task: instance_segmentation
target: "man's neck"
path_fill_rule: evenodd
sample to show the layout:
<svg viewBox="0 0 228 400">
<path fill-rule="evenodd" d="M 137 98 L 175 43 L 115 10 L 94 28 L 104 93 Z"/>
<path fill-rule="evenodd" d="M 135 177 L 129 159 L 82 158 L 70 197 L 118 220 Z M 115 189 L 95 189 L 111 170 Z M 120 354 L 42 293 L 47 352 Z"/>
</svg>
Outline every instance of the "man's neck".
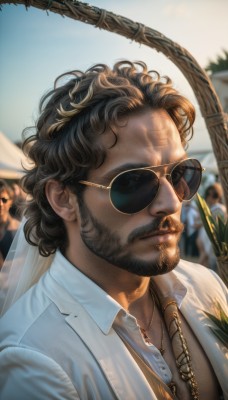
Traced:
<svg viewBox="0 0 228 400">
<path fill-rule="evenodd" d="M 72 253 L 68 248 L 65 253 L 65 257 L 77 268 L 99 286 L 120 304 L 124 309 L 128 310 L 144 300 L 149 287 L 150 278 L 136 275 L 109 263 L 97 256 L 92 254 L 85 256 L 85 254 L 80 254 L 80 250 Z"/>
</svg>

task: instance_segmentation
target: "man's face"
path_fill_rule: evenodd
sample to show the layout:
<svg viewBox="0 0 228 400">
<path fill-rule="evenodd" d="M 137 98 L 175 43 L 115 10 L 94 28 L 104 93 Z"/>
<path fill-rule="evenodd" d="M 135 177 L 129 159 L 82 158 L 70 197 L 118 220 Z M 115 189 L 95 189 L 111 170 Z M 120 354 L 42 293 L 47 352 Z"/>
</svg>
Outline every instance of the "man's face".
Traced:
<svg viewBox="0 0 228 400">
<path fill-rule="evenodd" d="M 7 191 L 5 189 L 1 189 L 3 190 L 0 190 L 0 224 L 6 223 L 9 214 L 9 210 L 12 204 L 12 200 L 11 200 L 9 195 Z"/>
<path fill-rule="evenodd" d="M 86 187 L 80 204 L 81 222 L 81 238 L 88 252 L 94 254 L 103 260 L 117 267 L 142 276 L 151 276 L 164 273 L 173 269 L 179 261 L 179 254 L 178 243 L 182 229 L 180 221 L 181 204 L 171 185 L 163 174 L 171 172 L 165 168 L 161 174 L 156 171 L 160 179 L 160 186 L 157 196 L 148 207 L 135 214 L 129 215 L 118 212 L 111 204 L 109 198 L 109 191 L 90 187 Z M 90 172 L 87 180 L 96 183 L 108 186 L 111 180 L 116 176 L 118 172 L 144 166 L 155 166 L 177 162 L 186 157 L 177 128 L 167 113 L 161 110 L 152 111 L 148 110 L 140 114 L 136 114 L 128 118 L 122 126 L 115 129 L 118 139 L 116 145 L 112 147 L 114 133 L 108 132 L 100 139 L 107 149 L 107 156 L 102 166 Z"/>
</svg>

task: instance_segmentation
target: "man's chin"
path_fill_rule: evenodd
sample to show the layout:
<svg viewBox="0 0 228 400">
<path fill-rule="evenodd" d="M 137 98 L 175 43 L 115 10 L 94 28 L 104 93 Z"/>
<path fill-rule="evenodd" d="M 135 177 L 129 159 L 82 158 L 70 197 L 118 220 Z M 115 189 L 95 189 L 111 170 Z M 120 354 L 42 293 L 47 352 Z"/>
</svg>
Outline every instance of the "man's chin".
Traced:
<svg viewBox="0 0 228 400">
<path fill-rule="evenodd" d="M 162 264 L 163 266 L 164 264 L 167 266 L 168 272 L 172 270 L 176 267 L 180 260 L 180 252 L 179 247 L 174 248 L 176 249 L 166 249 L 160 253 L 160 261 Z"/>
<path fill-rule="evenodd" d="M 140 276 L 148 277 L 166 274 L 174 269 L 177 265 L 180 259 L 179 252 L 178 250 L 174 255 L 170 255 L 166 252 L 162 251 L 159 255 L 155 256 L 148 260 L 142 259 L 140 258 L 126 257 L 116 260 L 112 263 L 118 268 L 123 269 L 133 274 Z"/>
<path fill-rule="evenodd" d="M 160 249 L 158 253 L 153 255 L 152 259 L 145 261 L 140 260 L 138 266 L 140 267 L 141 264 L 141 268 L 140 269 L 139 267 L 140 275 L 149 276 L 153 276 L 162 275 L 167 273 L 171 271 L 176 267 L 180 260 L 180 252 L 178 247 L 174 250 L 176 251 L 169 249 Z"/>
</svg>

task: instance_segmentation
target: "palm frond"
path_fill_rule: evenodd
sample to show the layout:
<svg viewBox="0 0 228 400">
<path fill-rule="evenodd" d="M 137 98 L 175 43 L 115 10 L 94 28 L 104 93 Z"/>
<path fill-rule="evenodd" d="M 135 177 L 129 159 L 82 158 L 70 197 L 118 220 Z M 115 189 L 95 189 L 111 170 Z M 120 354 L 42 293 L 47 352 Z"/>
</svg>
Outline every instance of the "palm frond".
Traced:
<svg viewBox="0 0 228 400">
<path fill-rule="evenodd" d="M 217 302 L 215 305 L 215 314 L 212 314 L 208 312 L 204 311 L 204 312 L 208 317 L 210 319 L 214 326 L 209 328 L 223 344 L 227 347 L 228 347 L 228 316 L 223 309 L 219 303 Z"/>
<path fill-rule="evenodd" d="M 228 261 L 228 218 L 225 222 L 222 218 L 218 216 L 214 217 L 211 212 L 205 200 L 197 193 L 197 198 L 196 202 L 199 210 L 203 225 L 205 229 L 209 239 L 211 242 L 216 256 L 224 259 Z"/>
</svg>

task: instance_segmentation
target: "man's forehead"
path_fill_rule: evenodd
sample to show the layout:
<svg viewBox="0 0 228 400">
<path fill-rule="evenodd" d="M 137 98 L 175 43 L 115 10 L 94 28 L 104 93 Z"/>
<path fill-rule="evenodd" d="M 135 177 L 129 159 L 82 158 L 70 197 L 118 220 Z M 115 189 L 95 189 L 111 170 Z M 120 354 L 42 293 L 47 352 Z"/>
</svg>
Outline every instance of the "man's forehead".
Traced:
<svg viewBox="0 0 228 400">
<path fill-rule="evenodd" d="M 113 148 L 117 138 L 116 146 L 121 146 L 123 142 L 129 140 L 137 142 L 138 141 L 142 146 L 144 141 L 147 142 L 152 142 L 156 145 L 161 145 L 168 140 L 172 140 L 172 133 L 170 129 L 171 125 L 177 133 L 177 129 L 174 122 L 167 112 L 161 109 L 157 110 L 147 109 L 140 112 L 133 113 L 128 116 L 123 117 L 118 124 L 110 126 L 104 134 L 100 136 L 98 140 L 100 140 L 106 149 L 108 150 Z"/>
<path fill-rule="evenodd" d="M 101 174 L 107 169 L 111 171 L 119 167 L 119 165 L 121 170 L 123 164 L 130 164 L 132 168 L 149 165 L 159 165 L 175 161 L 181 159 L 185 153 L 181 141 L 179 133 L 173 121 L 166 111 L 162 110 L 145 110 L 147 111 L 130 115 L 129 117 L 122 120 L 120 125 L 116 126 L 104 133 L 101 137 L 102 144 L 105 148 L 106 155 L 104 163 L 98 169 Z"/>
<path fill-rule="evenodd" d="M 8 191 L 5 189 L 0 189 L 0 194 L 2 197 L 5 196 L 9 197 Z"/>
</svg>

